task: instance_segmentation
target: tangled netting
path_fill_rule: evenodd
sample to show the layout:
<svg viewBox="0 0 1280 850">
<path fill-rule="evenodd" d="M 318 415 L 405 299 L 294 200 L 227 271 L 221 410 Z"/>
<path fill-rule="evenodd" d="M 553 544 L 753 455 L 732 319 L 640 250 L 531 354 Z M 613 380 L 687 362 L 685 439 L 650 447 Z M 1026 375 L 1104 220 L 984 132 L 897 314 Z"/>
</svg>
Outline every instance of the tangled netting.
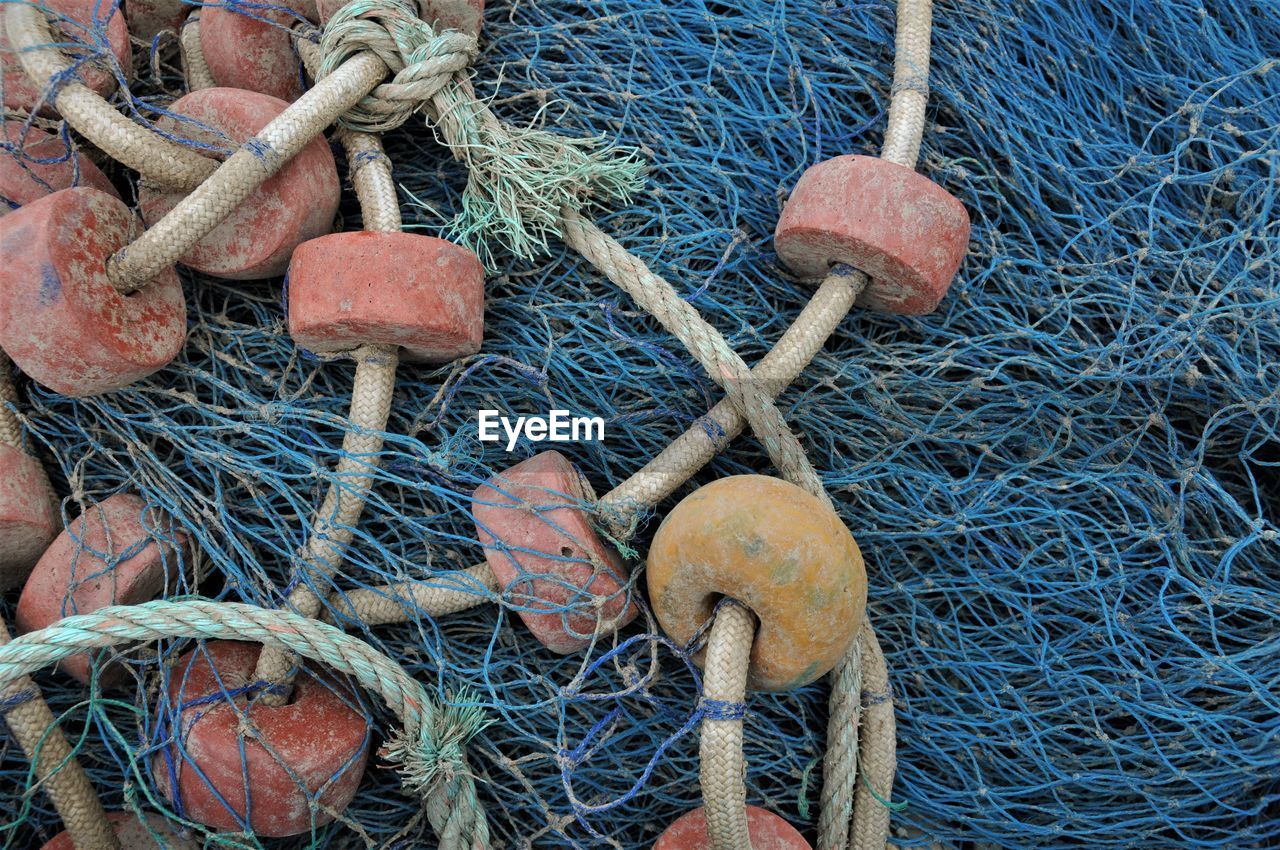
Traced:
<svg viewBox="0 0 1280 850">
<path fill-rule="evenodd" d="M 867 556 L 873 617 L 891 667 L 899 732 L 895 827 L 902 843 L 981 847 L 1265 847 L 1280 842 L 1280 574 L 1276 531 L 1280 509 L 1280 26 L 1272 0 L 952 0 L 935 4 L 933 91 L 920 169 L 963 201 L 975 224 L 969 260 L 938 313 L 914 320 L 855 311 L 782 404 Z M 750 362 L 795 318 L 807 292 L 778 267 L 770 237 L 781 203 L 805 166 L 838 153 L 874 151 L 882 135 L 892 59 L 893 3 L 492 0 L 475 81 L 504 117 L 637 145 L 651 164 L 646 191 L 601 224 L 680 288 Z M 187 277 L 192 331 L 182 359 L 147 382 L 82 403 L 28 387 L 27 424 L 72 517 L 84 502 L 129 488 L 167 510 L 199 545 L 174 592 L 277 605 L 339 450 L 354 368 L 300 352 L 284 330 L 281 287 Z M 606 418 L 604 442 L 561 446 L 602 493 L 637 469 L 719 397 L 686 353 L 579 259 L 555 243 L 547 259 L 508 263 L 489 283 L 483 353 L 443 369 L 402 366 L 380 473 L 337 589 L 416 579 L 450 583 L 449 572 L 482 560 L 467 506 L 476 483 L 546 445 L 478 443 L 476 409 L 532 413 L 555 407 Z M 696 676 L 645 616 L 582 656 L 550 655 L 510 610 L 488 602 L 463 613 L 388 627 L 346 623 L 450 703 L 463 693 L 492 720 L 469 750 L 496 838 L 514 847 L 647 847 L 661 829 L 697 803 Z M 39 679 L 108 804 L 180 814 L 157 793 L 148 765 L 171 727 L 153 709 L 178 643 L 134 656 L 135 688 L 94 694 L 51 671 Z M 804 828 L 814 824 L 825 727 L 825 686 L 748 698 L 748 798 Z M 222 843 L 328 847 L 434 846 L 428 826 L 391 771 L 375 764 L 340 821 L 285 843 L 221 836 Z M 411 228 L 441 234 L 456 210 L 465 177 L 418 123 L 386 138 Z M 0 797 L 7 846 L 26 847 L 60 828 L 43 795 L 27 793 L 27 760 L 6 743 Z M 745 437 L 698 478 L 763 469 L 760 447 Z M 645 516 L 631 545 L 642 554 L 656 524 Z M 368 707 L 380 742 L 390 720 Z"/>
</svg>

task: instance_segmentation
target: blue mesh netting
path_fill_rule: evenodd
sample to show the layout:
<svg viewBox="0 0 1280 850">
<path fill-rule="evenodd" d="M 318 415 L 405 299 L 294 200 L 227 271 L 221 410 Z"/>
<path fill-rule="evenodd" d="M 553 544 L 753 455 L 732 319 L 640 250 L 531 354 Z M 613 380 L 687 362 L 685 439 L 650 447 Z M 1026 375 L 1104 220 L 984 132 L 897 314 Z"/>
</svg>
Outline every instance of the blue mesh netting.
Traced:
<svg viewBox="0 0 1280 850">
<path fill-rule="evenodd" d="M 782 405 L 867 555 L 872 615 L 891 668 L 899 733 L 896 825 L 917 838 L 962 847 L 1265 847 L 1280 842 L 1277 525 L 1280 451 L 1280 215 L 1280 30 L 1273 1 L 976 0 L 936 4 L 931 102 L 920 169 L 965 202 L 974 222 L 970 258 L 938 313 L 914 320 L 854 311 Z M 675 284 L 752 361 L 796 315 L 807 293 L 778 267 L 769 239 L 782 201 L 804 167 L 837 153 L 876 151 L 892 72 L 893 3 L 496 0 L 488 8 L 477 83 L 505 118 L 609 137 L 640 147 L 651 164 L 647 192 L 601 224 Z M 150 380 L 106 397 L 76 403 L 29 386 L 23 411 L 71 516 L 81 500 L 133 489 L 171 512 L 199 545 L 181 591 L 274 605 L 337 455 L 354 369 L 297 351 L 284 329 L 280 287 L 187 277 L 192 331 L 182 359 Z M 719 396 L 689 357 L 612 286 L 561 247 L 537 262 L 510 261 L 489 283 L 483 353 L 439 370 L 403 365 L 374 497 L 337 585 L 344 589 L 447 574 L 481 559 L 467 507 L 478 481 L 543 447 L 522 443 L 514 457 L 474 439 L 477 407 L 532 413 L 554 406 L 607 417 L 607 440 L 564 449 L 602 493 L 636 470 Z M 562 659 L 542 650 L 510 611 L 488 603 L 464 613 L 400 626 L 348 627 L 404 664 L 446 701 L 466 687 L 492 720 L 471 751 L 494 832 L 513 847 L 646 847 L 677 815 L 698 804 L 696 734 L 679 734 L 697 705 L 696 683 L 679 654 L 651 639 Z M 815 822 L 827 692 L 820 684 L 790 694 L 750 696 L 746 730 L 749 798 L 805 828 Z M 80 753 L 112 808 L 130 799 L 160 809 L 146 765 L 157 740 L 151 687 L 95 698 L 54 672 L 39 679 L 73 736 L 85 731 Z M 429 829 L 390 771 L 373 765 L 343 822 L 273 846 L 434 846 Z M 463 175 L 419 125 L 387 138 L 412 226 L 439 234 L 454 210 Z M 27 761 L 4 743 L 0 796 L 9 847 L 29 846 L 59 828 L 44 796 L 26 795 Z M 698 478 L 763 469 L 761 448 L 745 437 Z M 161 674 L 176 645 L 136 661 L 138 672 Z M 164 106 L 163 86 L 137 87 L 138 101 Z M 647 613 L 622 638 L 652 632 Z M 643 553 L 652 521 L 632 543 Z M 345 227 L 359 222 L 348 196 Z"/>
</svg>

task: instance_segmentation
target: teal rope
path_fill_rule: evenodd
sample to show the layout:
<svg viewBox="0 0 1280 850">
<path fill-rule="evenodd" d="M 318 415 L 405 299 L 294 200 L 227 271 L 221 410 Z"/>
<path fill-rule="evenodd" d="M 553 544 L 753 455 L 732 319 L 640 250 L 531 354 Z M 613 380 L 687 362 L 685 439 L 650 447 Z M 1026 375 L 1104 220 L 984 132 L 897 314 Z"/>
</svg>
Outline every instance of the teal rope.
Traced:
<svg viewBox="0 0 1280 850">
<path fill-rule="evenodd" d="M 383 755 L 398 768 L 407 791 L 422 798 L 443 850 L 472 850 L 489 846 L 488 827 L 465 756 L 466 743 L 486 724 L 478 709 L 437 706 L 422 686 L 392 660 L 361 640 L 327 624 L 284 611 L 236 603 L 218 603 L 200 598 L 181 601 L 161 600 L 135 606 L 111 606 L 90 614 L 65 618 L 44 629 L 23 635 L 0 647 L 0 687 L 75 654 L 121 644 L 165 638 L 200 638 L 255 641 L 270 647 L 284 649 L 353 677 L 364 689 L 380 695 L 404 727 L 386 745 Z"/>
</svg>

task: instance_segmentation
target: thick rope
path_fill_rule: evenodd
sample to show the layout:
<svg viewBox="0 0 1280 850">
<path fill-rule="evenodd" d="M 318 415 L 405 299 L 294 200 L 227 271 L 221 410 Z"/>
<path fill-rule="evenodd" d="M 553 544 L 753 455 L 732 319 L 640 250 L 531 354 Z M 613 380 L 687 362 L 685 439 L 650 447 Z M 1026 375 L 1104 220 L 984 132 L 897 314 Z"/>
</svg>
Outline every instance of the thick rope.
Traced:
<svg viewBox="0 0 1280 850">
<path fill-rule="evenodd" d="M 28 676 L 20 675 L 8 679 L 0 685 L 0 714 L 10 733 L 31 761 L 37 785 L 49 796 L 77 850 L 122 850 L 96 792 L 35 683 Z M 0 653 L 9 645 L 8 625 L 0 617 Z"/>
<path fill-rule="evenodd" d="M 349 175 L 360 206 L 364 230 L 372 232 L 391 233 L 401 231 L 402 219 L 396 187 L 393 179 L 390 159 L 386 155 L 378 133 L 362 131 L 339 126 L 333 136 L 344 146 L 350 168 Z M 324 55 L 319 44 L 296 31 L 294 43 L 307 71 L 313 78 L 317 77 Z"/>
<path fill-rule="evenodd" d="M 331 601 L 332 612 L 325 619 L 356 623 L 364 626 L 405 623 L 416 615 L 437 618 L 472 608 L 498 593 L 498 583 L 487 563 L 481 563 L 463 570 L 450 572 L 437 578 L 360 589 L 337 595 Z"/>
<path fill-rule="evenodd" d="M 511 128 L 478 99 L 464 72 L 477 50 L 474 37 L 453 31 L 438 34 L 417 17 L 417 8 L 401 0 L 361 0 L 341 8 L 328 23 L 321 41 L 323 56 L 316 85 L 220 166 L 124 119 L 84 86 L 65 85 L 55 101 L 71 124 L 113 156 L 162 186 L 193 190 L 171 212 L 108 261 L 109 277 L 120 292 L 132 292 L 175 262 L 329 124 L 341 117 L 348 128 L 381 130 L 396 126 L 424 107 L 455 156 L 468 164 L 470 175 L 456 229 L 458 240 L 481 253 L 492 268 L 488 244 L 499 243 L 521 256 L 530 256 L 558 231 L 560 208 L 628 198 L 640 185 L 641 162 L 634 152 L 595 151 L 599 140 L 569 138 L 539 130 Z M 15 45 L 32 48 L 21 53 L 29 77 L 47 87 L 69 63 L 51 43 L 47 23 L 35 10 L 21 5 L 11 7 L 6 19 L 17 34 Z M 75 98 L 90 97 L 89 107 L 77 112 Z M 390 70 L 396 75 L 392 82 L 379 85 Z"/>
<path fill-rule="evenodd" d="M 392 233 L 400 231 L 402 223 L 398 197 L 392 175 L 391 162 L 385 153 L 379 137 L 375 135 L 351 131 L 340 128 L 335 135 L 344 148 L 351 167 L 351 179 L 360 206 L 364 229 L 371 232 Z"/>
<path fill-rule="evenodd" d="M 364 508 L 377 466 L 392 400 L 398 356 L 394 347 L 368 344 L 352 353 L 357 364 L 350 413 L 350 426 L 343 440 L 343 454 L 333 473 L 334 479 L 316 516 L 306 546 L 299 556 L 298 572 L 304 573 L 285 601 L 285 607 L 300 615 L 313 618 L 319 615 L 329 591 L 322 588 L 337 572 Z M 257 662 L 257 678 L 274 684 L 288 684 L 297 670 L 292 654 L 265 647 Z M 263 693 L 261 699 L 268 704 L 284 705 L 289 695 L 282 693 Z"/>
<path fill-rule="evenodd" d="M 364 53 L 350 60 L 322 83 L 309 90 L 232 155 L 212 175 L 176 204 L 171 211 L 108 260 L 107 267 L 112 284 L 122 292 L 133 292 L 172 265 L 236 209 L 258 187 L 279 170 L 384 76 L 387 68 L 375 55 Z"/>
<path fill-rule="evenodd" d="M 756 628 L 756 618 L 745 606 L 729 601 L 719 607 L 708 636 L 702 701 L 707 711 L 701 725 L 700 758 L 700 780 L 709 837 L 713 850 L 751 850 L 746 810 L 745 761 L 743 755 L 743 711 L 751 648 Z"/>
<path fill-rule="evenodd" d="M 600 499 L 608 509 L 602 515 L 616 534 L 625 534 L 625 522 L 632 514 L 657 504 L 672 494 L 741 433 L 748 422 L 730 399 L 723 399 L 641 469 Z M 826 279 L 795 321 L 750 373 L 753 383 L 770 397 L 776 397 L 801 374 L 851 309 L 868 280 L 860 271 L 846 275 L 833 274 Z"/>
<path fill-rule="evenodd" d="M 459 53 L 474 55 L 477 47 L 475 37 L 456 31 L 437 33 L 419 18 L 416 5 L 394 0 L 352 0 L 331 17 L 322 34 L 320 62 L 308 70 L 318 82 L 330 75 L 348 59 L 365 51 L 372 52 L 383 61 L 394 75 L 392 80 L 381 84 L 341 118 L 344 128 L 371 134 L 383 133 L 401 126 L 447 86 L 456 84 L 466 64 L 459 66 L 452 58 Z"/>
<path fill-rule="evenodd" d="M 398 350 L 388 345 L 365 345 L 353 352 L 357 365 L 349 415 L 350 427 L 344 437 L 342 456 L 334 472 L 334 480 L 317 514 L 306 547 L 299 558 L 298 571 L 305 574 L 284 603 L 288 608 L 306 617 L 318 617 L 331 590 L 322 587 L 337 573 L 365 506 L 377 467 L 394 392 Z M 384 233 L 399 232 L 402 222 L 389 162 L 377 135 L 340 131 L 340 139 L 346 148 L 350 177 L 361 206 L 365 230 Z M 256 678 L 278 685 L 289 685 L 296 671 L 295 659 L 287 653 L 265 648 L 257 661 Z M 288 699 L 287 686 L 262 695 L 268 705 L 284 705 Z M 316 59 L 314 49 L 304 51 L 303 58 Z"/>
<path fill-rule="evenodd" d="M 206 61 L 200 43 L 200 13 L 198 8 L 193 10 L 182 24 L 179 41 L 183 69 L 188 93 L 213 87 L 216 85 Z"/>
<path fill-rule="evenodd" d="M 564 241 L 623 290 L 681 341 L 712 379 L 724 389 L 731 402 L 752 425 L 753 431 L 782 475 L 822 498 L 823 490 L 820 479 L 764 387 L 752 378 L 750 369 L 730 347 L 721 334 L 713 327 L 666 281 L 651 271 L 641 260 L 572 209 L 562 209 Z"/>
<path fill-rule="evenodd" d="M 896 736 L 894 710 L 885 659 L 869 620 L 857 644 L 842 660 L 834 673 L 833 683 L 851 688 L 832 687 L 824 777 L 832 775 L 844 781 L 824 781 L 821 805 L 824 815 L 828 808 L 843 810 L 850 792 L 849 783 L 855 784 L 852 825 L 842 818 L 822 819 L 818 850 L 841 850 L 851 842 L 856 850 L 880 850 L 888 842 L 891 814 L 889 806 L 896 768 Z M 898 0 L 897 11 L 893 89 L 882 157 L 903 167 L 916 168 L 927 109 L 933 0 Z M 862 688 L 852 686 L 860 677 Z"/>
<path fill-rule="evenodd" d="M 711 325 L 667 283 L 621 245 L 569 209 L 564 210 L 564 240 L 630 296 L 682 342 L 712 378 L 725 389 L 729 402 L 745 417 L 784 479 L 794 483 L 835 511 L 818 474 L 772 400 L 772 395 L 753 378 L 750 369 Z M 709 838 L 714 850 L 742 850 L 749 847 L 745 803 L 745 765 L 742 750 L 741 720 L 727 721 L 708 718 L 703 721 L 702 766 L 704 800 Z M 729 674 L 712 665 L 722 665 L 729 671 L 741 670 L 744 688 L 754 629 L 745 631 L 727 626 L 722 632 L 717 654 L 708 653 L 706 668 L 708 681 Z M 843 739 L 838 745 L 851 750 Z"/>
<path fill-rule="evenodd" d="M 16 448 L 22 449 L 22 434 L 21 425 L 16 414 L 17 396 L 12 377 L 13 364 L 5 352 L 0 351 L 0 443 Z"/>
<path fill-rule="evenodd" d="M 856 848 L 883 848 L 886 844 L 890 827 L 891 809 L 889 804 L 896 767 L 896 723 L 886 663 L 871 625 L 866 622 L 860 642 L 863 649 L 861 664 L 863 677 L 861 695 L 863 728 L 859 755 L 861 780 L 857 786 L 851 832 L 852 846 Z"/>
<path fill-rule="evenodd" d="M 135 170 L 157 185 L 174 190 L 187 191 L 196 188 L 219 167 L 216 161 L 169 140 L 123 116 L 100 95 L 70 77 L 72 65 L 57 46 L 59 40 L 51 31 L 42 8 L 32 2 L 5 3 L 3 19 L 9 41 L 26 74 L 40 91 L 55 91 L 53 106 L 72 127 L 110 157 Z"/>
<path fill-rule="evenodd" d="M 855 813 L 855 795 L 859 765 L 859 748 L 862 711 L 863 671 L 866 636 L 871 630 L 864 624 L 851 648 L 832 672 L 826 747 L 823 758 L 823 782 L 820 802 L 818 828 L 818 850 L 842 850 L 847 847 L 851 820 Z M 896 744 L 891 737 L 888 743 L 891 751 Z M 874 843 L 858 847 L 876 848 Z"/>
<path fill-rule="evenodd" d="M 895 62 L 888 122 L 880 158 L 913 169 L 917 162 L 923 135 L 929 91 L 928 84 L 931 46 L 932 0 L 899 0 L 896 11 Z"/>
<path fill-rule="evenodd" d="M 0 687 L 0 713 L 11 734 L 31 761 L 37 782 L 49 796 L 65 825 L 77 850 L 119 850 L 119 845 L 99 798 L 35 683 L 26 676 Z M 17 398 L 11 375 L 12 365 L 8 357 L 0 351 L 0 443 L 22 450 L 21 426 L 14 409 Z M 0 648 L 10 641 L 8 626 L 0 616 Z"/>
<path fill-rule="evenodd" d="M 376 87 L 390 70 L 387 64 L 372 51 L 352 49 L 342 51 L 342 61 L 221 165 L 210 177 L 181 200 L 167 215 L 108 260 L 108 272 L 114 286 L 122 292 L 132 292 L 174 263 L 230 214 L 238 205 L 324 130 Z M 430 38 L 431 55 L 415 65 L 423 92 L 444 84 L 469 64 L 475 52 L 475 38 L 452 32 Z M 342 21 L 342 11 L 334 19 Z"/>
<path fill-rule="evenodd" d="M 438 707 L 425 690 L 396 663 L 362 641 L 326 624 L 288 612 L 241 604 L 194 599 L 180 602 L 156 601 L 136 606 L 111 606 L 90 614 L 66 618 L 44 629 L 23 635 L 0 649 L 0 686 L 7 687 L 33 672 L 69 656 L 120 644 L 169 638 L 191 638 L 250 641 L 302 656 L 354 678 L 361 687 L 380 696 L 403 726 L 384 749 L 383 757 L 398 768 L 407 792 L 422 798 L 443 850 L 472 850 L 489 846 L 488 826 L 476 795 L 475 784 L 465 758 L 465 745 L 485 723 L 475 708 Z"/>
</svg>

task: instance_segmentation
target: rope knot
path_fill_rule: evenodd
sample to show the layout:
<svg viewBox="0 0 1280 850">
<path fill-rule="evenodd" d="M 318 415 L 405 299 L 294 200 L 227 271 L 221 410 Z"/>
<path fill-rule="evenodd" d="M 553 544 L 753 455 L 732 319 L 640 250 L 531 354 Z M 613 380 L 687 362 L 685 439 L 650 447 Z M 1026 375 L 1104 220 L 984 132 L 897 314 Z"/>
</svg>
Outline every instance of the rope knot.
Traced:
<svg viewBox="0 0 1280 850">
<path fill-rule="evenodd" d="M 322 58 L 316 79 L 326 77 L 353 55 L 366 51 L 374 52 L 392 71 L 395 78 L 380 85 L 347 112 L 339 121 L 348 128 L 365 132 L 385 132 L 403 124 L 458 74 L 466 69 L 477 55 L 478 47 L 475 37 L 458 31 L 435 32 L 431 26 L 418 17 L 416 6 L 405 0 L 356 0 L 339 9 L 324 28 L 320 43 Z"/>
<path fill-rule="evenodd" d="M 358 132 L 379 133 L 395 129 L 420 112 L 438 139 L 467 169 L 468 176 L 459 211 L 449 229 L 450 238 L 475 251 L 490 271 L 498 268 L 492 247 L 498 246 L 527 259 L 549 250 L 548 240 L 560 234 L 562 209 L 577 211 L 585 207 L 627 200 L 642 186 L 643 163 L 637 151 L 606 146 L 601 138 L 570 138 L 533 126 L 516 128 L 500 120 L 475 91 L 466 70 L 478 51 L 475 37 L 454 31 L 438 33 L 418 17 L 412 0 L 352 0 L 330 19 L 319 40 L 321 58 L 315 79 L 321 80 L 357 54 L 371 51 L 391 69 L 395 78 L 380 85 L 338 119 L 341 125 Z M 545 118 L 545 105 L 535 118 L 535 126 Z"/>
</svg>

